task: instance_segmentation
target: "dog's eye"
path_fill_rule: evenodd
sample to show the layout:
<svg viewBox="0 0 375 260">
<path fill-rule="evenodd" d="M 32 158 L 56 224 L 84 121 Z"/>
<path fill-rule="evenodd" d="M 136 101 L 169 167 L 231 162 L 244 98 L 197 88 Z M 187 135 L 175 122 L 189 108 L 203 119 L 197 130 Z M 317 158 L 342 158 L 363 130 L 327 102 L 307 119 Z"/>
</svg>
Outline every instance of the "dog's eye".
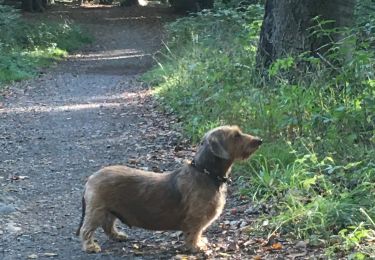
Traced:
<svg viewBox="0 0 375 260">
<path fill-rule="evenodd" d="M 235 138 L 240 138 L 241 136 L 242 135 L 238 132 L 235 133 Z"/>
</svg>

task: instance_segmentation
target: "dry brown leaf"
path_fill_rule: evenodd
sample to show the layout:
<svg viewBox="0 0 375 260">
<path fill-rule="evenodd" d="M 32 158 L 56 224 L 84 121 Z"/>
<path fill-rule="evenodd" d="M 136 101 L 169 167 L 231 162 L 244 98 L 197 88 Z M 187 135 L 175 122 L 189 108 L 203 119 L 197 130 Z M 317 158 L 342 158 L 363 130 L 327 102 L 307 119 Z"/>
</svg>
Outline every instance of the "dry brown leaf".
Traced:
<svg viewBox="0 0 375 260">
<path fill-rule="evenodd" d="M 281 250 L 282 248 L 282 244 L 278 242 L 279 243 L 272 244 L 272 246 L 271 246 L 273 250 Z"/>
<path fill-rule="evenodd" d="M 189 258 L 189 256 L 187 255 L 181 254 L 179 254 L 175 256 L 175 259 L 182 260 L 188 260 Z"/>
</svg>

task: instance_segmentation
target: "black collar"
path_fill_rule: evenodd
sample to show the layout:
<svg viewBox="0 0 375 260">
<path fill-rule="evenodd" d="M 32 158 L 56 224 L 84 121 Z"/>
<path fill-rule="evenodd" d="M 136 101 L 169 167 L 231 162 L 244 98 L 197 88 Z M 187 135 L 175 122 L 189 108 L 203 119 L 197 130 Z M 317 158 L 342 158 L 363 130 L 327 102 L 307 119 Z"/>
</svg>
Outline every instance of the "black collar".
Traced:
<svg viewBox="0 0 375 260">
<path fill-rule="evenodd" d="M 216 185 L 216 186 L 220 187 L 222 184 L 227 183 L 231 183 L 231 179 L 226 177 L 217 175 L 211 172 L 205 168 L 197 165 L 194 159 L 193 159 L 190 164 L 191 166 L 195 168 L 199 171 L 203 173 L 208 175 L 214 182 Z"/>
</svg>

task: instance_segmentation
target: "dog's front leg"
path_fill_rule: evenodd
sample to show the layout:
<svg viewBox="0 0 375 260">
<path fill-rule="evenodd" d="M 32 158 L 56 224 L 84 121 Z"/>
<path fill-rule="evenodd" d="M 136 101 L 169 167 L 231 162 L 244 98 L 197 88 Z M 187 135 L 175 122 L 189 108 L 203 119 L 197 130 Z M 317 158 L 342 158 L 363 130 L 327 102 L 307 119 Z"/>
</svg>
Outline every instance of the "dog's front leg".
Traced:
<svg viewBox="0 0 375 260">
<path fill-rule="evenodd" d="M 202 237 L 202 232 L 204 231 L 200 229 L 198 230 L 189 231 L 185 232 L 185 241 L 187 248 L 193 252 L 195 252 L 206 251 L 208 248 L 208 240 L 204 237 Z"/>
</svg>

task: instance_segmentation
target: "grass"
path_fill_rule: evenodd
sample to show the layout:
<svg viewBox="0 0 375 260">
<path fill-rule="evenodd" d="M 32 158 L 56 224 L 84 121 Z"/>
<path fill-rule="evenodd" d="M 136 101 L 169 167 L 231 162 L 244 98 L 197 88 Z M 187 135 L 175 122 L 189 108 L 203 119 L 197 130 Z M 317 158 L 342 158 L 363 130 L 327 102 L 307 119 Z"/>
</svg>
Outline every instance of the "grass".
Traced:
<svg viewBox="0 0 375 260">
<path fill-rule="evenodd" d="M 0 5 L 0 28 L 1 32 L 0 43 L 0 86 L 8 82 L 28 78 L 36 75 L 38 67 L 48 66 L 52 62 L 65 57 L 67 53 L 82 46 L 82 45 L 91 41 L 90 37 L 86 34 L 82 32 L 78 26 L 71 24 L 67 22 L 61 23 L 50 21 L 46 22 L 40 21 L 34 21 L 32 22 L 23 20 L 19 12 L 11 7 Z"/>
<path fill-rule="evenodd" d="M 235 167 L 240 187 L 239 193 L 246 196 L 255 203 L 272 205 L 274 213 L 264 215 L 260 220 L 265 218 L 270 221 L 266 231 L 312 241 L 324 241 L 328 257 L 341 254 L 357 258 L 375 256 L 370 241 L 374 237 L 375 201 L 375 91 L 375 57 L 374 53 L 375 31 L 367 27 L 375 21 L 372 15 L 364 16 L 363 9 L 355 27 L 347 30 L 345 40 L 350 41 L 354 47 L 351 60 L 344 58 L 343 51 L 348 42 L 334 42 L 325 58 L 331 64 L 340 64 L 340 68 L 334 68 L 322 60 L 305 54 L 287 57 L 272 64 L 266 76 L 256 70 L 256 58 L 258 38 L 263 11 L 260 5 L 252 5 L 245 12 L 234 9 L 219 9 L 180 19 L 167 27 L 168 35 L 164 51 L 156 57 L 159 65 L 144 75 L 144 79 L 155 87 L 154 93 L 161 103 L 162 108 L 179 116 L 187 135 L 196 143 L 209 128 L 224 124 L 238 124 L 246 131 L 263 137 L 266 142 L 252 159 Z M 310 64 L 301 70 L 300 63 Z M 316 26 L 323 31 L 324 26 Z"/>
</svg>

